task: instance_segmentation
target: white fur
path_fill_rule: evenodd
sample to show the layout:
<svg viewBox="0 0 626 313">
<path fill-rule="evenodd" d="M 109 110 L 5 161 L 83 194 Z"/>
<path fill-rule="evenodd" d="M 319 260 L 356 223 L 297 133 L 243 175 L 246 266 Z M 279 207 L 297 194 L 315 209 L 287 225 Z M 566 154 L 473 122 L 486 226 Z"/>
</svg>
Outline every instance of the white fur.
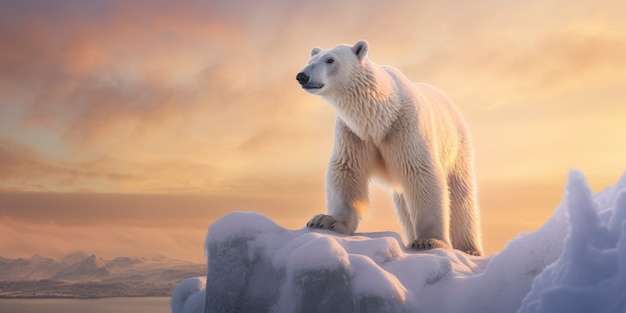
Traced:
<svg viewBox="0 0 626 313">
<path fill-rule="evenodd" d="M 327 173 L 327 190 L 328 214 L 315 215 L 307 225 L 313 228 L 331 229 L 344 234 L 353 234 L 368 205 L 368 181 L 374 177 L 392 187 L 394 203 L 401 224 L 413 248 L 453 247 L 472 254 L 482 254 L 479 218 L 473 164 L 473 153 L 468 130 L 459 112 L 446 95 L 433 87 L 421 83 L 413 84 L 396 68 L 376 64 L 367 57 L 368 44 L 363 40 L 352 46 L 340 45 L 328 50 L 313 47 L 310 61 L 299 75 L 307 75 L 308 80 L 300 82 L 306 90 L 322 97 L 336 109 L 335 142 Z"/>
</svg>

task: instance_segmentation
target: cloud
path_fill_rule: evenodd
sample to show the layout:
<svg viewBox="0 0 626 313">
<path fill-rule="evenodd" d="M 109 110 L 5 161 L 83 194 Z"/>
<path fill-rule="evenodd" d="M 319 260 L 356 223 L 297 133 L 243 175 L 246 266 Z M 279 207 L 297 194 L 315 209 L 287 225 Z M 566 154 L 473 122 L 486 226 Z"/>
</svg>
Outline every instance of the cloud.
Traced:
<svg viewBox="0 0 626 313">
<path fill-rule="evenodd" d="M 287 225 L 300 225 L 301 221 L 324 210 L 323 178 L 332 143 L 334 110 L 321 99 L 304 93 L 295 82 L 295 74 L 306 64 L 311 46 L 326 48 L 363 39 L 370 41 L 370 57 L 376 62 L 398 66 L 411 80 L 428 82 L 447 92 L 462 110 L 473 133 L 486 218 L 505 220 L 508 213 L 496 199 L 525 193 L 517 185 L 544 180 L 550 186 L 572 166 L 590 174 L 591 182 L 599 187 L 614 179 L 611 174 L 623 170 L 622 127 L 626 97 L 623 91 L 626 47 L 622 1 L 610 1 L 601 6 L 591 1 L 568 4 L 534 1 L 521 3 L 440 1 L 436 2 L 323 1 L 319 2 L 282 1 L 62 1 L 52 2 L 23 0 L 0 3 L 0 189 L 7 194 L 31 191 L 34 202 L 10 208 L 51 204 L 54 209 L 27 213 L 30 218 L 53 213 L 55 223 L 87 222 L 92 215 L 109 221 L 117 213 L 124 220 L 142 223 L 129 212 L 141 212 L 162 202 L 171 204 L 151 214 L 164 225 L 180 208 L 155 194 L 207 196 L 193 201 L 175 198 L 186 206 L 221 214 L 221 207 L 243 209 L 252 206 L 279 216 Z M 73 203 L 56 200 L 46 192 L 58 192 L 85 207 L 94 207 L 113 215 L 89 211 L 81 219 L 71 219 L 82 213 Z M 374 215 L 370 230 L 380 230 L 381 216 L 397 227 L 388 205 L 385 215 Z M 141 200 L 129 200 L 128 194 L 142 195 Z M 508 184 L 512 188 L 498 189 L 497 184 Z M 98 198 L 98 192 L 112 197 Z"/>
<path fill-rule="evenodd" d="M 202 245 L 202 239 L 208 225 L 230 211 L 258 211 L 273 216 L 280 216 L 284 225 L 293 229 L 301 228 L 307 218 L 322 210 L 324 205 L 321 188 L 311 188 L 306 181 L 292 186 L 286 183 L 282 186 L 265 186 L 270 192 L 259 195 L 240 194 L 231 196 L 215 195 L 120 194 L 84 193 L 57 193 L 6 191 L 0 192 L 0 249 L 3 257 L 26 257 L 36 253 L 49 256 L 61 256 L 77 250 L 96 253 L 105 257 L 127 256 L 148 256 L 156 254 L 203 262 L 203 251 L 194 248 Z M 306 194 L 313 189 L 318 195 Z M 260 180 L 252 184 L 264 183 Z"/>
<path fill-rule="evenodd" d="M 0 183 L 0 187 L 9 188 L 13 186 L 23 190 L 40 190 L 55 189 L 62 185 L 73 187 L 79 189 L 82 184 L 89 184 L 94 180 L 104 179 L 111 180 L 123 180 L 132 179 L 133 175 L 128 173 L 113 171 L 105 166 L 105 160 L 76 163 L 70 163 L 41 157 L 37 152 L 30 148 L 15 142 L 0 139 Z"/>
<path fill-rule="evenodd" d="M 227 188 L 215 189 L 222 175 L 221 170 L 206 162 L 197 162 L 193 160 L 162 159 L 138 161 L 112 156 L 103 156 L 87 160 L 75 160 L 71 161 L 59 160 L 43 156 L 29 147 L 16 142 L 0 138 L 0 190 L 28 191 L 37 192 L 100 192 L 104 191 L 122 193 L 180 193 L 184 194 L 201 193 L 214 193 Z"/>
<path fill-rule="evenodd" d="M 551 11 L 537 13 L 532 9 L 538 3 L 524 3 L 523 7 L 530 4 L 531 8 L 510 8 L 519 12 L 511 12 L 503 7 L 496 6 L 485 16 L 467 14 L 456 23 L 463 29 L 453 29 L 449 32 L 442 33 L 444 44 L 433 45 L 416 55 L 422 55 L 421 59 L 413 58 L 406 61 L 405 70 L 411 77 L 421 77 L 443 87 L 458 101 L 467 107 L 493 109 L 504 107 L 542 108 L 549 104 L 559 109 L 566 105 L 560 98 L 573 93 L 596 89 L 602 86 L 609 86 L 616 91 L 623 82 L 620 75 L 626 64 L 621 56 L 626 52 L 626 40 L 623 33 L 614 30 L 626 26 L 623 21 L 611 21 L 602 14 L 588 16 L 582 13 L 576 14 L 582 16 L 579 20 L 556 19 L 543 16 L 555 13 Z"/>
<path fill-rule="evenodd" d="M 147 191 L 156 189 L 205 190 L 213 187 L 210 183 L 203 186 L 191 185 L 174 176 L 211 175 L 219 180 L 245 175 L 244 171 L 277 166 L 275 154 L 281 148 L 303 145 L 300 135 L 308 137 L 305 151 L 312 151 L 320 142 L 314 122 L 309 120 L 296 95 L 300 91 L 292 78 L 297 69 L 278 59 L 268 59 L 269 51 L 254 53 L 254 42 L 243 44 L 237 39 L 250 30 L 246 23 L 234 24 L 240 14 L 253 15 L 251 11 L 242 11 L 223 3 L 208 6 L 197 1 L 183 6 L 133 4 L 122 2 L 79 3 L 73 7 L 59 6 L 46 8 L 13 2 L 9 11 L 23 17 L 3 19 L 2 36 L 13 45 L 2 50 L 5 62 L 0 63 L 0 89 L 16 101 L 1 101 L 0 110 L 15 118 L 5 132 L 7 139 L 27 145 L 42 163 L 60 163 L 46 159 L 50 154 L 61 155 L 62 163 L 72 168 L 83 168 L 85 163 L 98 163 L 103 171 L 124 171 L 138 179 L 144 178 Z M 120 180 L 101 185 L 107 191 L 134 191 L 133 186 Z M 56 133 L 55 146 L 44 151 L 40 143 L 48 133 Z M 147 176 L 141 168 L 158 168 Z M 281 41 L 283 52 L 290 46 Z M 258 133 L 267 134 L 268 139 L 259 137 Z M 298 123 L 308 127 L 303 130 Z"/>
<path fill-rule="evenodd" d="M 206 231 L 206 227 L 183 225 L 169 228 L 122 225 L 92 225 L 88 227 L 73 225 L 59 225 L 55 223 L 35 223 L 11 219 L 0 215 L 0 248 L 4 257 L 29 257 L 36 254 L 60 258 L 69 253 L 80 250 L 90 253 L 97 253 L 107 258 L 113 258 L 121 255 L 141 257 L 152 256 L 159 254 L 198 262 L 202 262 L 203 256 L 202 250 L 194 249 L 194 245 L 201 245 L 203 240 L 196 240 Z"/>
</svg>

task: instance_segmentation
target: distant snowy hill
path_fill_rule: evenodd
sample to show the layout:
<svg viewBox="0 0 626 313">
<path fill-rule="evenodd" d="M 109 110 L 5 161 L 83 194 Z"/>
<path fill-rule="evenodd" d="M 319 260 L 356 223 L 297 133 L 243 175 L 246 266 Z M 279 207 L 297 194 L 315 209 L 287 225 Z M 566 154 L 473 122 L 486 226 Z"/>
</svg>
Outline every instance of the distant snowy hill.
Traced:
<svg viewBox="0 0 626 313">
<path fill-rule="evenodd" d="M 118 257 L 112 260 L 106 260 L 93 255 L 87 255 L 81 252 L 77 252 L 67 256 L 60 261 L 35 255 L 30 258 L 9 259 L 0 257 L 0 297 L 90 297 L 155 295 L 168 296 L 177 282 L 187 277 L 206 274 L 206 266 L 179 260 L 175 260 L 161 257 L 151 259 Z"/>
<path fill-rule="evenodd" d="M 292 230 L 284 229 L 265 217 L 255 213 L 231 213 L 213 224 L 207 233 L 208 276 L 185 279 L 174 290 L 171 301 L 172 312 L 416 312 L 493 312 L 504 313 L 593 312 L 626 313 L 626 175 L 613 187 L 593 196 L 582 173 L 571 171 L 564 199 L 547 222 L 535 232 L 521 234 L 510 241 L 502 251 L 490 257 L 472 257 L 458 251 L 438 249 L 422 253 L 404 250 L 400 236 L 394 233 L 363 233 L 345 237 L 328 231 Z"/>
<path fill-rule="evenodd" d="M 49 278 L 55 275 L 56 273 L 65 269 L 66 265 L 49 258 L 47 258 L 36 255 L 28 259 L 12 259 L 0 258 L 0 280 L 36 280 Z"/>
<path fill-rule="evenodd" d="M 64 270 L 60 271 L 50 278 L 51 280 L 72 281 L 97 281 L 105 279 L 111 275 L 107 268 L 107 262 L 104 260 L 93 255 L 91 255 L 85 259 L 74 264 L 68 266 Z"/>
</svg>

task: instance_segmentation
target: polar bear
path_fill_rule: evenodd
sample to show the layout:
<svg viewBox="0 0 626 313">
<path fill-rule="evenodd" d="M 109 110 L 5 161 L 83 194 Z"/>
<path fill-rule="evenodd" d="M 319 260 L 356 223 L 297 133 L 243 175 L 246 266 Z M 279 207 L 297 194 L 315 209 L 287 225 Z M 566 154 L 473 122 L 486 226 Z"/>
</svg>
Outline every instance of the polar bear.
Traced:
<svg viewBox="0 0 626 313">
<path fill-rule="evenodd" d="M 368 185 L 371 177 L 383 182 L 393 190 L 393 200 L 396 212 L 411 248 L 418 250 L 453 247 L 472 255 L 482 255 L 479 214 L 476 195 L 472 145 L 468 129 L 460 113 L 444 93 L 426 84 L 410 82 L 397 68 L 376 64 L 368 58 L 368 42 L 360 41 L 353 46 L 339 45 L 325 51 L 315 46 L 311 51 L 309 63 L 295 77 L 305 91 L 322 97 L 334 107 L 336 112 L 334 145 L 326 176 L 327 214 L 315 215 L 306 226 L 315 229 L 327 229 L 344 234 L 353 234 L 369 203 Z"/>
</svg>

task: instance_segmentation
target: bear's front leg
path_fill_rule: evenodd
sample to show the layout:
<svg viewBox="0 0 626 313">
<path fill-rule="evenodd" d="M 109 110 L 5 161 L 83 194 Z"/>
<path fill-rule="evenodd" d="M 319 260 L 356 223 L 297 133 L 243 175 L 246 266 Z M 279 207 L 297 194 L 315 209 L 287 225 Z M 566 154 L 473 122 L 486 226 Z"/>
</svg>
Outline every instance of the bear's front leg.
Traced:
<svg viewBox="0 0 626 313">
<path fill-rule="evenodd" d="M 406 199 L 411 216 L 411 222 L 414 228 L 415 238 L 410 239 L 409 248 L 416 250 L 426 250 L 440 248 L 451 249 L 449 233 L 450 214 L 448 192 L 445 182 L 441 178 L 429 171 L 416 173 L 418 180 L 412 184 L 412 186 L 407 193 L 408 199 Z"/>
<path fill-rule="evenodd" d="M 335 144 L 328 167 L 326 180 L 327 214 L 320 214 L 313 217 L 307 224 L 307 228 L 318 229 L 327 229 L 343 234 L 351 234 L 356 231 L 360 219 L 368 206 L 368 180 L 370 147 L 356 135 L 350 131 L 342 121 L 338 120 L 335 129 Z"/>
<path fill-rule="evenodd" d="M 307 223 L 307 227 L 314 229 L 326 229 L 334 231 L 338 233 L 349 235 L 354 233 L 358 227 L 359 219 L 368 205 L 367 184 L 367 178 L 365 174 L 360 174 L 354 169 L 349 167 L 344 164 L 331 161 L 328 171 L 326 184 L 327 204 L 327 214 L 320 214 L 316 215 Z"/>
<path fill-rule="evenodd" d="M 410 239 L 408 247 L 415 250 L 426 250 L 440 248 L 451 249 L 452 247 L 450 240 L 449 230 L 450 224 L 449 193 L 442 169 L 437 164 L 433 164 L 428 158 L 425 157 L 418 161 L 423 163 L 418 166 L 412 166 L 408 168 L 416 169 L 406 184 L 405 200 L 407 204 L 409 213 L 411 220 L 410 222 L 413 226 L 415 237 Z"/>
</svg>

